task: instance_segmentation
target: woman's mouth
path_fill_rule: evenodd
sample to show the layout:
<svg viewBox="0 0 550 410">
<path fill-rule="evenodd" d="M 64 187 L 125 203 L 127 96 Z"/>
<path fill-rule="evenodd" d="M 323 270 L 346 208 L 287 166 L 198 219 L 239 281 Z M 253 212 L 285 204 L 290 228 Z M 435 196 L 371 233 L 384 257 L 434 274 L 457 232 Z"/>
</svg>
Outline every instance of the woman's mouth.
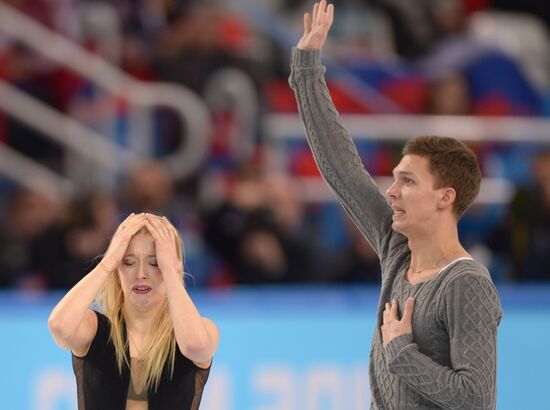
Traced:
<svg viewBox="0 0 550 410">
<path fill-rule="evenodd" d="M 132 291 L 137 294 L 146 294 L 152 290 L 153 289 L 149 286 L 145 285 L 136 285 L 132 287 Z"/>
</svg>

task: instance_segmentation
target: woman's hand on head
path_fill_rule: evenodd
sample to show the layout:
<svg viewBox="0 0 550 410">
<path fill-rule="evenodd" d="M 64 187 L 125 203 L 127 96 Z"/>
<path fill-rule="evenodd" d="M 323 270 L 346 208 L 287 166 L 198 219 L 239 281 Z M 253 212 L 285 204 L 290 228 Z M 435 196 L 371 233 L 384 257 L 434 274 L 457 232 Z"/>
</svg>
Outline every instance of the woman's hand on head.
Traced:
<svg viewBox="0 0 550 410">
<path fill-rule="evenodd" d="M 331 3 L 327 6 L 326 0 L 323 0 L 319 3 L 315 3 L 314 5 L 312 14 L 305 13 L 304 18 L 304 34 L 297 44 L 297 48 L 304 50 L 319 50 L 324 46 L 329 30 L 333 22 L 334 11 L 334 7 Z"/>
<path fill-rule="evenodd" d="M 172 271 L 179 272 L 178 267 L 181 262 L 179 261 L 177 251 L 175 238 L 173 229 L 166 217 L 159 217 L 151 214 L 147 214 L 145 222 L 145 225 L 153 237 L 156 249 L 156 258 L 159 269 L 163 275 L 164 275 Z"/>
<path fill-rule="evenodd" d="M 136 214 L 132 213 L 120 224 L 112 238 L 108 249 L 105 254 L 101 263 L 105 269 L 111 272 L 120 265 L 129 245 L 131 239 L 139 230 L 145 226 L 146 218 L 146 214 Z"/>
</svg>

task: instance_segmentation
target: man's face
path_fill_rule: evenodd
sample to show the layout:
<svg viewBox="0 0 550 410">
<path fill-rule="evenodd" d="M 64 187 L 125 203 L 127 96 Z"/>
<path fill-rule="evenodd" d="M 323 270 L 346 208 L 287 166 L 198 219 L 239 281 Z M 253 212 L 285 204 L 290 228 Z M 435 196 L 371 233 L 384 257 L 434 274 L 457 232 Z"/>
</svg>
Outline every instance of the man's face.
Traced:
<svg viewBox="0 0 550 410">
<path fill-rule="evenodd" d="M 393 171 L 394 180 L 391 186 L 387 189 L 386 194 L 393 212 L 393 229 L 407 236 L 421 232 L 429 232 L 434 223 L 438 208 L 438 202 L 442 194 L 441 189 L 435 190 L 435 179 L 429 170 L 429 162 L 427 158 L 415 155 L 405 155 Z"/>
</svg>

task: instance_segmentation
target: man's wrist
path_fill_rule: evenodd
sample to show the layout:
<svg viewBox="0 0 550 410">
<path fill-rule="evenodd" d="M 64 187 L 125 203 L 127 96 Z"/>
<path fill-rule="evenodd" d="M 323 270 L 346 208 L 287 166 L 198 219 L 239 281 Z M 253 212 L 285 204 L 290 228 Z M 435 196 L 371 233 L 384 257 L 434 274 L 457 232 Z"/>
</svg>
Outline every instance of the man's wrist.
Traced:
<svg viewBox="0 0 550 410">
<path fill-rule="evenodd" d="M 321 64 L 321 59 L 322 49 L 302 49 L 295 46 L 292 51 L 291 58 L 291 65 L 294 66 L 303 67 L 319 65 Z"/>
<path fill-rule="evenodd" d="M 389 341 L 384 348 L 388 361 L 391 362 L 406 346 L 410 345 L 413 341 L 413 335 L 409 333 L 401 334 L 401 335 L 397 336 Z"/>
</svg>

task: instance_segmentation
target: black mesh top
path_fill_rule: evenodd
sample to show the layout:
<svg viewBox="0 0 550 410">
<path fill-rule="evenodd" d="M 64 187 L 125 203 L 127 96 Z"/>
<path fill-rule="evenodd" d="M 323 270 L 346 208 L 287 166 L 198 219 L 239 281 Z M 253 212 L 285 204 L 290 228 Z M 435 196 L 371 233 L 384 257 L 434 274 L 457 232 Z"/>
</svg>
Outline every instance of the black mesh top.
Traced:
<svg viewBox="0 0 550 410">
<path fill-rule="evenodd" d="M 76 377 L 78 397 L 78 410 L 125 410 L 130 382 L 130 370 L 127 364 L 123 366 L 122 375 L 118 370 L 114 346 L 109 337 L 110 333 L 110 323 L 107 317 L 96 311 L 98 322 L 97 332 L 90 346 L 88 353 L 83 357 L 72 356 L 73 369 Z M 165 368 L 157 391 L 151 390 L 147 391 L 148 410 L 198 410 L 203 390 L 211 368 L 201 369 L 188 359 L 177 348 L 173 378 L 170 381 L 168 365 Z M 126 329 L 123 336 L 126 337 Z"/>
</svg>

